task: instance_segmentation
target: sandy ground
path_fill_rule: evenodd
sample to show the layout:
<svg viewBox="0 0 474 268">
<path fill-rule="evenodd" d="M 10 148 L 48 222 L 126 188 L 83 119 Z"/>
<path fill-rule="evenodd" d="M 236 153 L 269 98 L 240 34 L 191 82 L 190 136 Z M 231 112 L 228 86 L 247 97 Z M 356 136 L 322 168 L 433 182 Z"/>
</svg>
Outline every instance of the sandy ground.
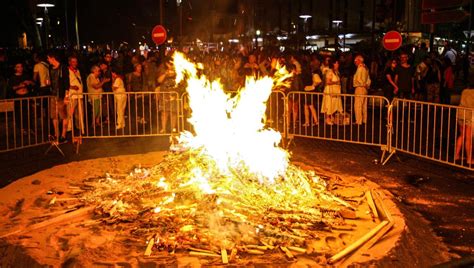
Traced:
<svg viewBox="0 0 474 268">
<path fill-rule="evenodd" d="M 407 229 L 401 243 L 411 246 L 392 254 L 388 254 L 378 266 L 395 267 L 403 267 L 409 259 L 411 266 L 425 267 L 461 256 L 468 256 L 473 253 L 473 232 L 472 225 L 474 214 L 472 191 L 473 187 L 473 175 L 463 171 L 404 156 L 400 157 L 399 161 L 395 158 L 386 166 L 375 165 L 372 161 L 380 156 L 378 148 L 337 143 L 332 143 L 300 138 L 292 149 L 294 160 L 322 167 L 323 171 L 340 173 L 345 176 L 364 177 L 379 184 L 392 194 L 407 220 Z M 0 155 L 2 162 L 0 172 L 3 186 L 19 178 L 58 164 L 99 157 L 153 151 L 166 148 L 167 139 L 156 139 L 92 141 L 86 141 L 82 148 L 80 155 L 73 155 L 71 146 L 64 146 L 67 156 L 63 158 L 53 153 L 43 157 L 44 148 Z M 423 256 L 414 258 L 413 252 L 421 250 Z M 107 162 L 114 163 L 114 161 L 100 161 L 102 169 Z M 127 162 L 124 167 L 133 166 L 132 162 Z M 433 235 L 432 228 L 439 237 Z"/>
<path fill-rule="evenodd" d="M 2 217 L 0 223 L 1 235 L 15 233 L 3 238 L 5 243 L 4 249 L 15 247 L 24 249 L 23 253 L 31 258 L 18 258 L 19 254 L 4 254 L 3 264 L 23 264 L 20 260 L 36 261 L 40 264 L 58 267 L 65 263 L 73 263 L 82 267 L 125 263 L 137 267 L 146 262 L 159 264 L 180 265 L 186 263 L 197 266 L 219 264 L 219 260 L 191 258 L 185 253 L 172 256 L 162 253 L 155 254 L 155 259 L 147 260 L 142 257 L 146 241 L 129 241 L 134 239 L 121 231 L 119 226 L 103 226 L 90 228 L 87 223 L 95 221 L 90 210 L 61 222 L 34 229 L 32 222 L 39 224 L 54 217 L 42 218 L 45 214 L 64 215 L 64 211 L 72 206 L 69 201 L 63 201 L 74 197 L 70 186 L 80 184 L 83 180 L 93 177 L 101 176 L 106 172 L 118 174 L 127 173 L 136 166 L 149 167 L 162 160 L 163 152 L 154 152 L 145 154 L 113 157 L 73 162 L 57 166 L 18 180 L 0 190 L 0 208 Z M 412 227 L 408 229 L 403 216 L 388 193 L 384 202 L 395 224 L 391 231 L 372 248 L 358 252 L 347 259 L 337 262 L 338 266 L 345 266 L 354 263 L 374 262 L 379 266 L 404 266 L 408 264 L 405 254 L 410 251 L 410 264 L 424 266 L 448 260 L 447 249 L 429 232 L 420 232 L 417 227 L 420 223 L 420 219 L 408 218 Z M 379 224 L 369 215 L 370 208 L 363 204 L 357 209 L 358 220 L 347 220 L 358 227 L 353 231 L 339 231 L 335 230 L 322 241 L 316 241 L 314 246 L 320 249 L 331 249 L 337 253 Z M 314 255 L 310 256 L 303 255 L 293 262 L 287 261 L 281 254 L 273 253 L 262 258 L 249 256 L 243 256 L 237 263 L 241 265 L 266 265 L 271 266 L 275 263 L 282 266 L 318 266 L 326 261 Z M 369 189 L 379 189 L 377 185 L 362 177 L 342 176 L 327 172 L 323 174 L 336 179 L 342 185 L 335 192 L 342 196 L 361 196 Z M 430 249 L 418 254 L 411 254 L 419 244 L 430 243 Z M 303 168 L 321 171 L 321 167 L 304 164 Z M 48 204 L 53 197 L 57 198 L 57 203 L 53 205 Z M 423 240 L 417 243 L 416 239 Z"/>
</svg>

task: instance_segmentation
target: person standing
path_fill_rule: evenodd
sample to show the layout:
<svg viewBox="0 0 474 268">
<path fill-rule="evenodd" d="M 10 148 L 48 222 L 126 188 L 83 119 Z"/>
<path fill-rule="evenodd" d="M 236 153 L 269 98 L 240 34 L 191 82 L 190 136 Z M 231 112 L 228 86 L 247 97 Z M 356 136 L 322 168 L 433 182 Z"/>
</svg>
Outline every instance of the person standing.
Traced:
<svg viewBox="0 0 474 268">
<path fill-rule="evenodd" d="M 391 101 L 398 90 L 398 87 L 395 81 L 397 66 L 398 64 L 396 59 L 393 59 L 389 61 L 388 62 L 384 72 L 384 81 L 385 79 L 384 88 L 384 96 Z"/>
<path fill-rule="evenodd" d="M 49 70 L 49 66 L 45 59 L 44 55 L 38 54 L 34 54 L 33 58 L 35 62 L 34 69 L 34 80 L 38 86 L 38 96 L 47 96 L 51 95 L 50 81 Z"/>
<path fill-rule="evenodd" d="M 113 81 L 112 88 L 114 95 L 114 99 L 116 115 L 117 116 L 116 121 L 116 129 L 119 130 L 124 128 L 125 126 L 125 110 L 127 102 L 127 98 L 126 91 L 122 77 L 121 77 L 116 69 L 112 68 L 111 72 L 112 74 Z"/>
<path fill-rule="evenodd" d="M 425 101 L 427 97 L 426 81 L 426 77 L 428 70 L 428 61 L 429 57 L 426 55 L 416 67 L 416 89 L 414 98 L 417 100 L 421 101 Z"/>
<path fill-rule="evenodd" d="M 428 70 L 426 76 L 427 100 L 429 102 L 439 103 L 440 101 L 440 88 L 441 74 L 440 69 L 437 63 L 435 62 L 430 58 L 427 59 Z"/>
<path fill-rule="evenodd" d="M 301 66 L 294 57 L 290 57 L 292 58 L 289 62 L 287 66 L 288 72 L 292 74 L 290 87 L 288 89 L 287 93 L 296 92 L 300 91 L 303 89 L 301 77 Z M 291 121 L 293 124 L 293 129 L 296 129 L 296 125 L 298 120 L 298 116 L 300 103 L 297 94 L 291 94 L 287 100 L 287 128 L 289 128 Z"/>
<path fill-rule="evenodd" d="M 144 125 L 146 122 L 144 116 L 145 111 L 143 106 L 144 102 L 143 99 L 143 95 L 138 93 L 143 92 L 144 84 L 143 67 L 141 63 L 136 63 L 134 66 L 134 71 L 127 74 L 126 79 L 127 91 L 135 93 L 136 94 L 131 95 L 131 112 L 136 121 L 134 121 Z"/>
<path fill-rule="evenodd" d="M 341 83 L 339 69 L 339 63 L 338 59 L 333 61 L 330 61 L 328 67 L 330 68 L 326 71 L 325 80 L 324 94 L 321 107 L 321 113 L 325 113 L 325 123 L 329 125 L 334 125 L 334 120 L 333 115 L 337 112 L 342 113 L 343 109 L 341 97 L 339 94 L 341 93 Z"/>
<path fill-rule="evenodd" d="M 67 105 L 65 99 L 66 94 L 69 89 L 70 85 L 69 76 L 69 72 L 68 67 L 60 63 L 59 58 L 55 53 L 51 52 L 47 55 L 47 59 L 50 65 L 51 93 L 53 97 L 50 103 L 50 108 L 51 118 L 53 119 L 54 135 L 54 139 L 60 142 L 67 142 L 66 136 L 67 132 L 68 123 L 67 116 Z M 62 132 L 61 137 L 59 134 L 59 119 L 62 123 Z"/>
<path fill-rule="evenodd" d="M 16 127 L 20 129 L 23 134 L 28 134 L 28 132 L 31 128 L 32 122 L 30 122 L 29 112 L 30 110 L 30 102 L 27 98 L 31 96 L 34 83 L 28 75 L 24 73 L 24 67 L 23 63 L 17 63 L 14 67 L 14 73 L 9 80 L 9 84 L 8 88 L 11 90 L 13 94 L 10 94 L 17 100 L 14 100 L 14 116 Z"/>
<path fill-rule="evenodd" d="M 96 65 L 91 66 L 91 72 L 86 80 L 88 93 L 92 93 L 88 95 L 88 99 L 92 106 L 93 114 L 93 121 L 96 126 L 100 126 L 101 124 L 100 119 L 101 121 L 101 101 L 103 90 L 103 85 L 111 81 L 107 78 L 100 80 L 101 69 Z"/>
<path fill-rule="evenodd" d="M 305 92 L 320 92 L 320 89 L 323 83 L 322 82 L 319 64 L 315 63 L 313 58 L 310 63 L 303 69 L 302 78 Z M 305 127 L 310 127 L 310 111 L 313 118 L 314 125 L 318 125 L 319 121 L 317 112 L 314 105 L 318 100 L 318 96 L 313 94 L 304 94 L 304 111 L 305 123 L 302 125 Z"/>
<path fill-rule="evenodd" d="M 105 83 L 104 83 L 102 87 L 105 93 L 113 93 L 112 88 L 112 82 L 111 66 L 110 62 L 112 57 L 110 53 L 107 53 L 103 61 L 99 62 L 99 67 L 101 71 L 101 79 L 110 81 Z M 102 112 L 104 119 L 104 123 L 107 124 L 109 123 L 110 117 L 113 118 L 115 113 L 114 110 L 114 104 L 113 95 L 109 94 L 104 94 L 102 98 Z"/>
<path fill-rule="evenodd" d="M 367 120 L 367 99 L 366 95 L 368 94 L 368 90 L 371 84 L 371 81 L 369 75 L 369 71 L 364 63 L 364 59 L 361 55 L 355 56 L 354 62 L 357 67 L 356 72 L 353 79 L 353 85 L 355 89 L 355 98 L 354 102 L 355 114 L 356 121 L 355 124 L 360 125 L 364 123 L 365 124 Z"/>
<path fill-rule="evenodd" d="M 461 152 L 464 146 L 465 150 L 462 154 L 466 156 L 466 163 L 470 166 L 474 164 L 472 157 L 473 150 L 472 145 L 473 140 L 474 136 L 472 134 L 472 127 L 474 123 L 474 89 L 470 88 L 463 90 L 459 107 L 456 116 L 459 128 L 459 137 L 457 138 L 456 145 L 455 160 L 461 160 Z"/>
<path fill-rule="evenodd" d="M 398 90 L 395 94 L 400 98 L 404 98 L 408 99 L 410 98 L 410 94 L 413 95 L 415 94 L 414 81 L 414 76 L 415 72 L 413 67 L 408 63 L 408 54 L 404 52 L 400 56 L 400 64 L 397 69 L 396 74 L 395 82 L 398 86 Z"/>
<path fill-rule="evenodd" d="M 454 88 L 454 72 L 452 64 L 450 59 L 448 58 L 444 58 L 444 70 L 443 74 L 442 93 L 443 103 L 446 104 L 450 104 L 451 100 L 451 93 L 453 92 Z"/>
<path fill-rule="evenodd" d="M 69 121 L 68 124 L 68 131 L 72 131 L 72 125 L 75 113 L 77 107 L 77 113 L 76 122 L 79 126 L 81 133 L 84 134 L 83 115 L 83 102 L 82 104 L 83 96 L 83 84 L 80 72 L 78 68 L 78 58 L 75 56 L 70 56 L 68 60 L 69 66 L 69 80 L 70 84 L 69 91 L 67 96 L 70 102 L 68 112 Z"/>
<path fill-rule="evenodd" d="M 162 70 L 158 78 L 160 85 L 158 93 L 159 99 L 159 112 L 161 112 L 161 130 L 158 132 L 161 134 L 165 133 L 167 129 L 168 117 L 170 120 L 171 129 L 172 133 L 177 132 L 177 122 L 178 108 L 176 96 L 174 93 L 178 91 L 178 85 L 176 85 L 176 73 L 174 70 L 171 60 L 168 59 L 163 63 Z"/>
</svg>

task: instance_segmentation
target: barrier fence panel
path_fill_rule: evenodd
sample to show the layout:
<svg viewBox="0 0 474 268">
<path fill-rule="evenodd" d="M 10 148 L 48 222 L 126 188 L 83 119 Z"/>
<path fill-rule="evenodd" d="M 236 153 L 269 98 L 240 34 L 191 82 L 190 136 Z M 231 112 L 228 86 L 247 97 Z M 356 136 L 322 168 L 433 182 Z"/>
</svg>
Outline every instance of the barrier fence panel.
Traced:
<svg viewBox="0 0 474 268">
<path fill-rule="evenodd" d="M 267 102 L 266 119 L 266 126 L 279 131 L 284 138 L 286 135 L 286 120 L 285 113 L 286 115 L 285 109 L 286 97 L 283 91 L 273 91 L 270 95 Z"/>
<path fill-rule="evenodd" d="M 401 99 L 394 99 L 392 103 L 393 131 L 391 146 L 396 150 L 435 161 L 467 169 L 474 170 L 474 164 L 469 163 L 472 153 L 472 145 L 473 139 L 471 128 L 473 121 L 474 110 L 461 107 L 409 100 Z"/>
<path fill-rule="evenodd" d="M 70 121 L 74 127 L 73 135 L 85 138 L 139 137 L 144 136 L 153 136 L 168 135 L 179 132 L 178 118 L 180 102 L 179 97 L 177 92 L 125 92 L 123 93 L 102 93 L 98 94 L 90 93 L 86 93 L 72 96 L 68 106 L 68 112 Z"/>
<path fill-rule="evenodd" d="M 0 100 L 0 152 L 4 152 L 19 149 L 45 144 L 49 142 L 49 135 L 51 132 L 51 113 L 49 109 L 51 100 L 50 96 L 44 96 L 40 97 L 30 97 Z"/>
<path fill-rule="evenodd" d="M 474 170 L 472 155 L 474 138 L 472 131 L 472 125 L 474 121 L 474 109 L 401 99 L 394 99 L 391 104 L 385 97 L 366 95 L 331 94 L 300 92 L 291 92 L 287 95 L 280 91 L 273 91 L 267 101 L 266 126 L 279 131 L 284 137 L 288 135 L 379 146 L 392 154 L 382 163 L 386 163 L 394 152 L 399 151 L 454 166 Z M 4 152 L 53 142 L 56 119 L 64 118 L 65 128 L 72 130 L 73 137 L 92 138 L 133 137 L 169 135 L 185 130 L 192 131 L 192 127 L 187 120 L 191 113 L 186 92 L 179 97 L 177 92 L 129 92 L 125 93 L 88 93 L 71 96 L 63 113 L 59 111 L 57 100 L 53 96 L 34 97 L 0 100 L 0 152 Z"/>
<path fill-rule="evenodd" d="M 289 135 L 354 143 L 380 146 L 385 150 L 388 138 L 387 131 L 387 112 L 389 104 L 389 100 L 381 96 L 365 95 L 339 94 L 331 94 L 300 92 L 289 92 L 287 99 L 287 108 L 286 119 L 288 126 L 288 131 Z"/>
</svg>

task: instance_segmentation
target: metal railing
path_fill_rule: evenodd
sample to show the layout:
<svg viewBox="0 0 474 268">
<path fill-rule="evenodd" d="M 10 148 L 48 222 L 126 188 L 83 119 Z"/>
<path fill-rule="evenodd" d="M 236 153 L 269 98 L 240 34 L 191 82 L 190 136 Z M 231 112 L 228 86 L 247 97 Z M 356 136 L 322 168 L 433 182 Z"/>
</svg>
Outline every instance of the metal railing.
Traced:
<svg viewBox="0 0 474 268">
<path fill-rule="evenodd" d="M 129 137 L 162 136 L 169 135 L 180 131 L 178 121 L 178 117 L 180 109 L 180 100 L 177 92 L 125 92 L 123 93 L 87 93 L 76 95 L 78 104 L 75 109 L 70 105 L 70 112 L 71 120 L 74 126 L 73 135 L 83 138 L 106 138 Z"/>
<path fill-rule="evenodd" d="M 0 100 L 0 152 L 4 152 L 26 148 L 44 144 L 50 142 L 49 135 L 51 132 L 51 113 L 50 109 L 51 97 L 45 96 L 43 97 L 30 97 Z"/>
<path fill-rule="evenodd" d="M 287 99 L 287 110 L 291 111 L 286 114 L 288 125 L 288 134 L 296 136 L 361 144 L 379 146 L 384 150 L 387 146 L 388 136 L 387 126 L 388 122 L 387 117 L 387 109 L 389 106 L 389 100 L 381 96 L 367 95 L 333 94 L 298 92 L 289 92 Z M 355 116 L 358 108 L 362 113 L 358 123 Z M 359 101 L 360 105 L 356 105 L 356 101 Z"/>
<path fill-rule="evenodd" d="M 382 149 L 382 164 L 386 164 L 395 152 L 401 152 L 457 167 L 474 170 L 472 155 L 474 109 L 395 98 L 391 103 L 385 97 L 370 95 L 331 94 L 300 92 L 286 93 L 274 90 L 267 101 L 266 125 L 280 132 L 284 138 L 302 137 L 367 145 L 378 146 Z M 129 92 L 125 93 L 87 93 L 71 96 L 63 116 L 68 122 L 67 130 L 72 130 L 73 139 L 162 136 L 170 135 L 185 130 L 192 131 L 192 125 L 185 120 L 190 116 L 187 93 L 180 95 L 176 92 Z M 57 145 L 53 123 L 60 115 L 57 109 L 56 98 L 49 96 L 0 100 L 0 153 L 49 143 Z M 360 115 L 357 122 L 356 114 Z"/>
<path fill-rule="evenodd" d="M 446 105 L 402 99 L 394 99 L 392 103 L 393 135 L 389 145 L 392 149 L 392 153 L 398 151 L 450 165 L 472 170 L 474 170 L 474 164 L 467 161 L 471 161 L 473 136 L 471 130 L 473 122 L 474 109 L 469 109 L 456 106 Z"/>
</svg>

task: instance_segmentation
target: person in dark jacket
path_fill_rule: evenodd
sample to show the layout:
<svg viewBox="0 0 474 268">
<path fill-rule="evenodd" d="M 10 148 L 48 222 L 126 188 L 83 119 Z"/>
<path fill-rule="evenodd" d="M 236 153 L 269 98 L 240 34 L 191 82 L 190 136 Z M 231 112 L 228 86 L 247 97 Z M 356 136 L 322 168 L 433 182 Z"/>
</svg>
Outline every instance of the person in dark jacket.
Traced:
<svg viewBox="0 0 474 268">
<path fill-rule="evenodd" d="M 53 51 L 47 54 L 47 59 L 50 65 L 51 92 L 53 96 L 51 102 L 50 108 L 51 117 L 53 120 L 54 132 L 55 138 L 60 142 L 67 142 L 66 138 L 68 121 L 67 118 L 67 104 L 69 100 L 65 97 L 70 86 L 69 77 L 69 71 L 67 66 L 62 64 L 61 63 L 58 56 Z M 62 131 L 61 136 L 59 136 L 59 119 L 62 123 Z"/>
</svg>

